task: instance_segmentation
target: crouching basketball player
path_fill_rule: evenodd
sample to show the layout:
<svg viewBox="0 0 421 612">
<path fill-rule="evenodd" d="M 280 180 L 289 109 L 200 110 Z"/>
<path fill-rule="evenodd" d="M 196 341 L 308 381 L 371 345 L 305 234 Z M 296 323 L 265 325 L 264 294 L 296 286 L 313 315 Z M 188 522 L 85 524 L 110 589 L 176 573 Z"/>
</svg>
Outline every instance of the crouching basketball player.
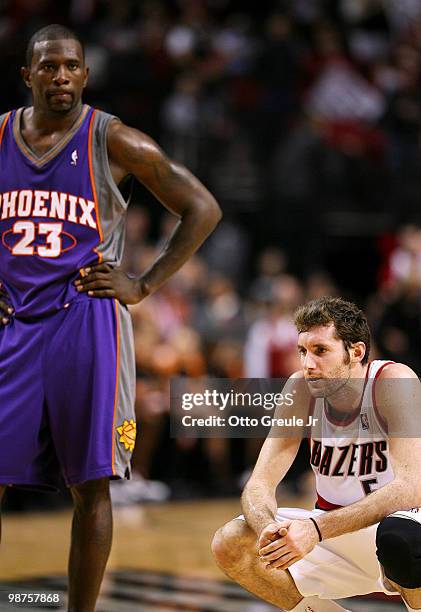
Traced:
<svg viewBox="0 0 421 612">
<path fill-rule="evenodd" d="M 400 593 L 408 610 L 421 610 L 421 483 L 419 475 L 421 460 L 420 418 L 421 406 L 421 385 L 413 371 L 403 364 L 377 360 L 369 363 L 370 335 L 365 315 L 353 304 L 338 298 L 323 298 L 308 303 L 297 311 L 295 318 L 302 369 L 289 379 L 285 392 L 294 393 L 295 399 L 290 414 L 313 415 L 313 425 L 310 430 L 311 466 L 315 474 L 318 499 L 315 510 L 277 508 L 275 493 L 278 483 L 284 478 L 297 453 L 302 435 L 279 437 L 275 427 L 265 442 L 252 475 L 243 492 L 242 503 L 244 515 L 223 526 L 213 538 L 213 552 L 218 564 L 227 575 L 260 598 L 278 607 L 297 612 L 326 612 L 344 609 L 332 600 L 380 591 L 390 594 Z M 285 416 L 284 408 L 279 408 L 279 416 Z"/>
</svg>

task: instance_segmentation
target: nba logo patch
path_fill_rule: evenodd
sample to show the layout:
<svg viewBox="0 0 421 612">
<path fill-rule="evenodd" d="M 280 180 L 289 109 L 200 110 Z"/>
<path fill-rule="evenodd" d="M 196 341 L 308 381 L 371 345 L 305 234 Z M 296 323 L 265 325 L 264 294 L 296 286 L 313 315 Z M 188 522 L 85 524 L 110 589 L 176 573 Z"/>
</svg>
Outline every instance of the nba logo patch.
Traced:
<svg viewBox="0 0 421 612">
<path fill-rule="evenodd" d="M 364 430 L 368 430 L 369 428 L 369 424 L 368 417 L 366 413 L 364 413 L 360 415 L 360 416 L 362 428 Z"/>
</svg>

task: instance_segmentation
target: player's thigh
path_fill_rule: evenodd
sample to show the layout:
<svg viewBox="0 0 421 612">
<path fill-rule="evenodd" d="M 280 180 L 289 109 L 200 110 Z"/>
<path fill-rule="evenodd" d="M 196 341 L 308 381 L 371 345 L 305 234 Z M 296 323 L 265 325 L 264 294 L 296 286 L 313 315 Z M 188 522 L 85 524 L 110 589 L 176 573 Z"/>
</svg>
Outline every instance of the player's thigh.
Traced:
<svg viewBox="0 0 421 612">
<path fill-rule="evenodd" d="M 304 558 L 289 568 L 299 591 L 305 596 L 316 595 L 323 598 L 334 599 L 378 591 L 379 567 L 376 555 L 375 537 L 376 533 L 376 526 L 372 526 L 365 529 L 326 540 L 316 545 L 314 549 Z M 304 519 L 310 516 L 316 517 L 324 512 L 319 510 L 311 510 L 278 508 L 277 520 L 288 519 Z"/>
<path fill-rule="evenodd" d="M 92 299 L 71 305 L 65 312 L 53 340 L 49 363 L 49 374 L 47 388 L 47 401 L 51 427 L 57 454 L 61 463 L 66 482 L 71 485 L 108 476 L 124 476 L 133 450 L 135 437 L 134 396 L 135 383 L 134 346 L 130 316 L 126 308 L 114 300 Z"/>
<path fill-rule="evenodd" d="M 47 425 L 44 412 L 44 396 L 42 374 L 43 329 L 41 325 L 26 323 L 13 319 L 9 325 L 0 327 L 0 483 L 9 484 L 34 484 L 33 479 L 37 470 L 31 468 L 48 443 Z"/>
</svg>

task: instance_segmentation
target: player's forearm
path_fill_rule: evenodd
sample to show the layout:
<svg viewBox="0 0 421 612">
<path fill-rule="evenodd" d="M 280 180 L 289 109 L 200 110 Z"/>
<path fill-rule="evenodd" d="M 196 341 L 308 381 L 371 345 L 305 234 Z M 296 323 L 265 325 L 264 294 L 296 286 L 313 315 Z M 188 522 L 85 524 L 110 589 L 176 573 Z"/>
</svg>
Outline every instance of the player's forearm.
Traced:
<svg viewBox="0 0 421 612">
<path fill-rule="evenodd" d="M 243 513 L 248 524 L 258 536 L 263 528 L 276 520 L 277 505 L 275 493 L 269 492 L 266 486 L 253 483 L 248 483 L 244 490 L 241 498 Z"/>
<path fill-rule="evenodd" d="M 327 539 L 335 537 L 362 529 L 378 522 L 390 514 L 399 510 L 407 510 L 420 505 L 421 501 L 419 493 L 414 492 L 414 486 L 407 481 L 395 479 L 395 480 L 361 500 L 355 503 L 340 509 L 329 512 L 316 518 L 323 538 Z"/>
<path fill-rule="evenodd" d="M 249 526 L 259 535 L 263 528 L 276 520 L 277 507 L 276 492 L 277 486 L 284 478 L 291 466 L 297 454 L 301 440 L 301 436 L 289 438 L 277 437 L 276 427 L 267 438 L 261 450 L 258 461 L 251 477 L 244 489 L 242 496 L 242 503 L 243 513 Z M 278 417 L 280 411 L 278 407 L 276 414 Z"/>
<path fill-rule="evenodd" d="M 216 226 L 222 216 L 217 203 L 210 202 L 208 206 L 200 206 L 185 213 L 175 229 L 162 252 L 153 264 L 144 272 L 139 280 L 146 294 L 153 293 L 162 285 L 176 272 L 180 269 L 183 265 L 201 245 Z"/>
</svg>

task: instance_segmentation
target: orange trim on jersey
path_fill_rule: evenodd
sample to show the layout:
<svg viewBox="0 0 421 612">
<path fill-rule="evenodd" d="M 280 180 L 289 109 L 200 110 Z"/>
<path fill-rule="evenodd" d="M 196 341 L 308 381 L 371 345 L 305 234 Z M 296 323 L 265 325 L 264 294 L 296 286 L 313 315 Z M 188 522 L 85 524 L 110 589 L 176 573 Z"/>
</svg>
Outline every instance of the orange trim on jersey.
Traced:
<svg viewBox="0 0 421 612">
<path fill-rule="evenodd" d="M 326 500 L 317 492 L 317 495 L 316 508 L 322 510 L 329 511 L 337 509 L 344 507 L 345 506 L 334 504 Z"/>
<path fill-rule="evenodd" d="M 324 398 L 324 412 L 327 420 L 332 424 L 336 426 L 346 426 L 352 423 L 359 415 L 361 411 L 362 403 L 365 391 L 369 376 L 370 367 L 372 362 L 369 362 L 368 365 L 365 378 L 364 385 L 361 395 L 360 401 L 358 407 L 350 415 L 347 419 L 343 420 L 336 420 L 333 416 L 329 414 L 328 406 L 329 406 L 328 402 Z"/>
<path fill-rule="evenodd" d="M 5 129 L 11 114 L 11 112 L 8 112 L 6 116 L 0 129 L 0 147 L 1 145 Z"/>
<path fill-rule="evenodd" d="M 95 205 L 96 219 L 100 240 L 101 244 L 103 241 L 103 234 L 100 219 L 99 212 L 99 208 L 96 187 L 94 178 L 92 158 L 92 151 L 93 143 L 92 145 L 93 133 L 93 126 L 96 110 L 93 111 L 90 121 L 88 141 L 88 151 L 89 169 L 92 192 Z M 102 253 L 98 252 L 97 247 L 94 247 L 93 251 L 97 254 L 99 263 L 101 263 L 103 259 Z"/>
<path fill-rule="evenodd" d="M 114 407 L 113 416 L 112 439 L 112 469 L 113 475 L 116 475 L 115 465 L 116 423 L 117 408 L 118 404 L 119 380 L 120 358 L 120 337 L 119 314 L 119 302 L 116 300 L 114 300 L 115 304 L 116 324 L 116 371 L 115 388 Z"/>
<path fill-rule="evenodd" d="M 383 369 L 387 366 L 396 363 L 393 361 L 387 361 L 383 364 L 382 364 L 376 373 L 372 385 L 372 401 L 374 410 L 378 420 L 382 428 L 384 429 L 385 433 L 388 433 L 388 426 L 387 422 L 384 418 L 380 413 L 377 407 L 375 393 L 375 388 L 376 382 L 380 375 Z"/>
</svg>

